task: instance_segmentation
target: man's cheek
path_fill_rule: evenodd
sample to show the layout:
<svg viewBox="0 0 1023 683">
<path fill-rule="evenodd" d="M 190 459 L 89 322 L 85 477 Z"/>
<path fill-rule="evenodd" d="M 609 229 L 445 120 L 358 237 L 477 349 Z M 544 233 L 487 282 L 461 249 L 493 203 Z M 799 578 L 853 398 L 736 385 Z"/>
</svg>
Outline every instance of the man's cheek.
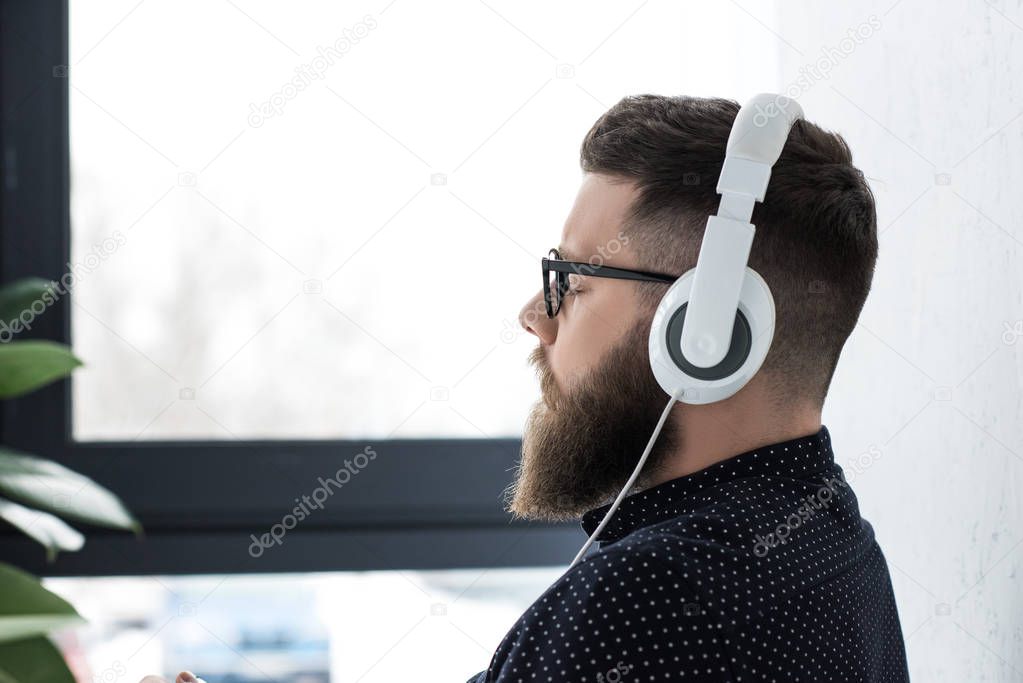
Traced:
<svg viewBox="0 0 1023 683">
<path fill-rule="evenodd" d="M 571 334 L 564 338 L 559 334 L 556 346 L 560 347 L 556 354 L 552 354 L 551 367 L 559 387 L 563 391 L 569 391 L 575 382 L 596 370 L 610 344 L 607 326 L 586 321 L 590 324 L 571 330 Z"/>
<path fill-rule="evenodd" d="M 541 388 L 546 399 L 552 401 L 558 396 L 564 394 L 564 364 L 557 354 L 551 354 L 549 368 L 549 372 L 546 376 L 541 378 Z"/>
</svg>

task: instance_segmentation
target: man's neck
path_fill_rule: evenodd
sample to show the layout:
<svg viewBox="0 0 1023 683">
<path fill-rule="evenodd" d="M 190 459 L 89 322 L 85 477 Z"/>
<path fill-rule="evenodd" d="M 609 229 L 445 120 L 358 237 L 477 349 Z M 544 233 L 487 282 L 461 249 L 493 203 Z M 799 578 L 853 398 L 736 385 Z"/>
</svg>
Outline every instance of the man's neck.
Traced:
<svg viewBox="0 0 1023 683">
<path fill-rule="evenodd" d="M 652 486 L 700 471 L 716 463 L 760 447 L 816 433 L 821 429 L 821 410 L 812 408 L 793 409 L 783 413 L 768 412 L 725 403 L 677 406 L 671 418 L 678 425 L 679 443 L 674 451 L 664 459 L 663 463 L 647 482 Z"/>
</svg>

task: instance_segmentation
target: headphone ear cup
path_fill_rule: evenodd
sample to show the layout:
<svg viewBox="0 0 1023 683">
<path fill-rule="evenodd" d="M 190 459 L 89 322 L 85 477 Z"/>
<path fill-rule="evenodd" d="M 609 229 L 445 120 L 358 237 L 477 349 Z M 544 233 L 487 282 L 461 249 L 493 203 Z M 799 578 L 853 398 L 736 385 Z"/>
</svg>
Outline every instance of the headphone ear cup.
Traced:
<svg viewBox="0 0 1023 683">
<path fill-rule="evenodd" d="M 671 286 L 660 301 L 651 325 L 648 348 L 652 372 L 661 387 L 668 395 L 679 395 L 680 402 L 692 404 L 705 404 L 724 400 L 738 392 L 760 368 L 770 348 L 774 333 L 775 311 L 773 297 L 767 284 L 759 274 L 747 266 L 740 296 L 730 347 L 724 358 L 713 367 L 705 368 L 694 365 L 685 358 L 681 348 L 681 334 L 696 269 L 689 270 Z"/>
</svg>

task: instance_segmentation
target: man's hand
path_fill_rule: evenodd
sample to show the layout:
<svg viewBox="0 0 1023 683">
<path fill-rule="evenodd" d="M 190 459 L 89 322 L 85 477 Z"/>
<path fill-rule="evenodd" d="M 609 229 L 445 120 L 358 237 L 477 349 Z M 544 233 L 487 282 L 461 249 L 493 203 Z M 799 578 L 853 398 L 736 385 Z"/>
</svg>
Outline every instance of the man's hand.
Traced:
<svg viewBox="0 0 1023 683">
<path fill-rule="evenodd" d="M 179 673 L 175 680 L 175 683 L 206 683 L 201 679 L 196 677 L 195 675 L 188 671 L 184 671 Z M 166 679 L 156 676 L 147 676 L 139 683 L 167 683 Z"/>
</svg>

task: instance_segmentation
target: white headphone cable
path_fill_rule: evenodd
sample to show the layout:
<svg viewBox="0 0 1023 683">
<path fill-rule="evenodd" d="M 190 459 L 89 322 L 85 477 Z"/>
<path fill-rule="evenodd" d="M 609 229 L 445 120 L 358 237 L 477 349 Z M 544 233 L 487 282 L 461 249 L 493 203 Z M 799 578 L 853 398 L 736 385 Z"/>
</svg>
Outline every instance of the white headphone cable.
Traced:
<svg viewBox="0 0 1023 683">
<path fill-rule="evenodd" d="M 647 445 L 633 472 L 605 515 L 600 523 L 581 548 L 569 566 L 569 570 L 578 563 L 606 526 L 624 498 L 628 495 L 640 473 L 666 421 L 672 407 L 677 401 L 679 396 L 684 390 L 680 387 L 670 398 L 668 403 L 664 409 Z"/>
</svg>

